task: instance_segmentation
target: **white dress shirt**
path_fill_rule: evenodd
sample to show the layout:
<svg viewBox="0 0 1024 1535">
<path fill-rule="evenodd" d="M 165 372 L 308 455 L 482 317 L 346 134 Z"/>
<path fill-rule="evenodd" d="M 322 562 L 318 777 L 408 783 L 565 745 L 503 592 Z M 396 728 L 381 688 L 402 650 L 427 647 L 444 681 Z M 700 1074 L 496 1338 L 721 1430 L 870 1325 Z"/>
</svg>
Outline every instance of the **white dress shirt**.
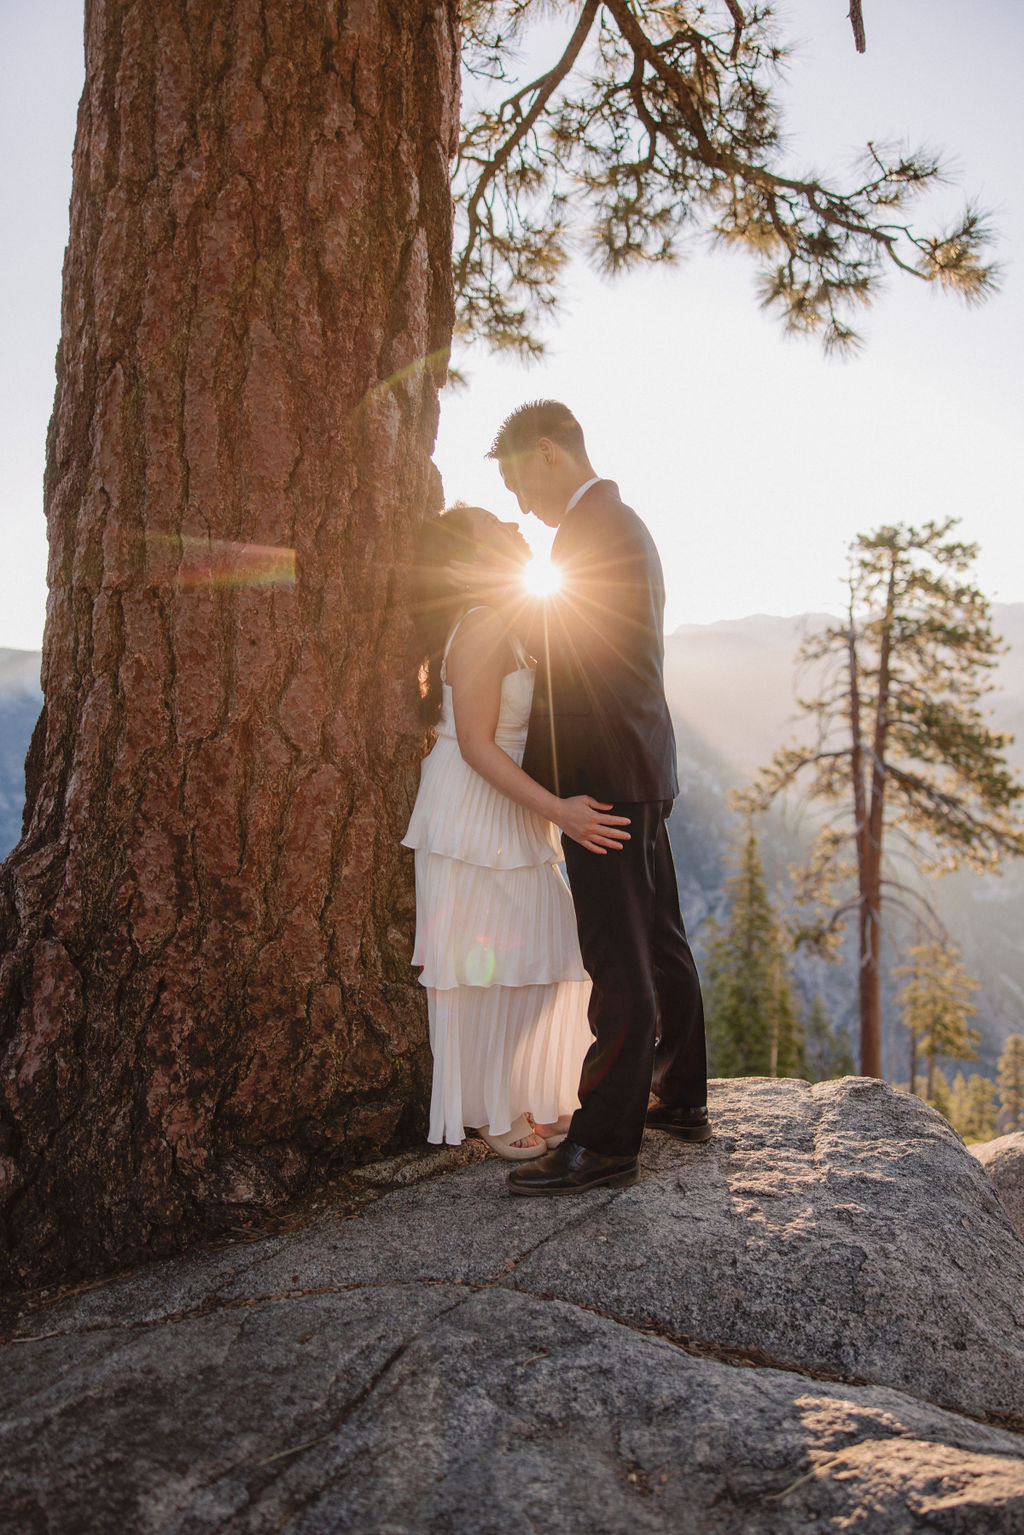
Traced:
<svg viewBox="0 0 1024 1535">
<path fill-rule="evenodd" d="M 577 489 L 570 498 L 566 506 L 564 515 L 567 515 L 576 505 L 585 493 L 593 486 L 599 483 L 600 477 L 593 476 L 577 488 Z"/>
</svg>

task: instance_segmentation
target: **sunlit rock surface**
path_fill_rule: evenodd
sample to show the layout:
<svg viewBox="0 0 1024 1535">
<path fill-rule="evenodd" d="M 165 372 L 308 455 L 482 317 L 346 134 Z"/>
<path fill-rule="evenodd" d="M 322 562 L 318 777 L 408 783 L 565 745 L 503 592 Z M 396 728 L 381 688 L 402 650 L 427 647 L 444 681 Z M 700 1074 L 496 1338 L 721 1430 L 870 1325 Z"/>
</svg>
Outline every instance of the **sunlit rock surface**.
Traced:
<svg viewBox="0 0 1024 1535">
<path fill-rule="evenodd" d="M 970 1147 L 971 1152 L 982 1164 L 1007 1214 L 1018 1233 L 1024 1239 L 1024 1132 L 1015 1132 Z"/>
<path fill-rule="evenodd" d="M 454 1172 L 451 1153 L 366 1171 L 367 1203 L 352 1218 L 321 1211 L 298 1230 L 166 1262 L 22 1314 L 2 1352 L 0 1523 L 6 1531 L 355 1532 L 646 1532 L 944 1532 L 976 1535 L 1024 1529 L 1024 1250 L 977 1161 L 933 1110 L 878 1083 L 853 1078 L 826 1084 L 748 1080 L 713 1084 L 714 1139 L 703 1148 L 649 1134 L 639 1186 L 560 1200 L 511 1200 L 503 1166 L 471 1142 Z"/>
</svg>

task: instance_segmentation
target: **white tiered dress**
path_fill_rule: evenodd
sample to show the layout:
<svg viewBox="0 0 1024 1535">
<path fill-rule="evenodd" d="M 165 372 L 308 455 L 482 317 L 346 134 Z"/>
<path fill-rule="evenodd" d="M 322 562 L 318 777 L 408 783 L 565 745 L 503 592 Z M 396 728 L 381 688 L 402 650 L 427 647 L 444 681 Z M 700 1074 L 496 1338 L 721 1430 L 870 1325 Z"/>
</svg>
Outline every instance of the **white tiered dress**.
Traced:
<svg viewBox="0 0 1024 1535">
<path fill-rule="evenodd" d="M 404 845 L 415 849 L 417 923 L 413 963 L 423 967 L 420 979 L 427 991 L 434 1068 L 428 1140 L 460 1143 L 465 1129 L 488 1126 L 491 1134 L 504 1134 L 526 1110 L 540 1123 L 550 1123 L 577 1108 L 580 1067 L 592 1040 L 586 1016 L 591 983 L 582 963 L 571 896 L 557 864 L 562 857 L 556 827 L 496 791 L 463 760 L 456 740 L 451 689 L 444 680 L 444 663 L 456 629 L 451 630 L 441 670 L 443 699 L 436 743 L 422 764 L 420 785 Z M 534 674 L 517 645 L 518 668 L 504 677 L 495 742 L 521 765 L 532 701 Z"/>
</svg>

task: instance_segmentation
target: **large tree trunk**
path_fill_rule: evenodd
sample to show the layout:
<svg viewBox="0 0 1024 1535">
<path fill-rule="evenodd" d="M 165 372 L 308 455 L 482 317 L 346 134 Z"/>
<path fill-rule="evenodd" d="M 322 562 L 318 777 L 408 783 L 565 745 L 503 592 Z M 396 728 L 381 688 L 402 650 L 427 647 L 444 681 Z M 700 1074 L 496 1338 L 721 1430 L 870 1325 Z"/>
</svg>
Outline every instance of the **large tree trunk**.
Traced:
<svg viewBox="0 0 1024 1535">
<path fill-rule="evenodd" d="M 49 437 L 46 491 L 51 547 L 49 610 L 43 660 L 44 711 L 30 752 L 25 834 L 0 876 L 0 1189 L 11 1272 L 25 1281 L 102 1269 L 235 1219 L 240 1206 L 278 1204 L 330 1162 L 405 1141 L 421 1127 L 428 1054 L 423 1010 L 411 969 L 410 864 L 398 848 L 423 740 L 415 710 L 402 560 L 414 526 L 438 491 L 430 460 L 452 320 L 448 167 L 459 107 L 454 0 L 282 0 L 88 0 L 85 87 L 79 116 L 55 408 Z"/>
</svg>

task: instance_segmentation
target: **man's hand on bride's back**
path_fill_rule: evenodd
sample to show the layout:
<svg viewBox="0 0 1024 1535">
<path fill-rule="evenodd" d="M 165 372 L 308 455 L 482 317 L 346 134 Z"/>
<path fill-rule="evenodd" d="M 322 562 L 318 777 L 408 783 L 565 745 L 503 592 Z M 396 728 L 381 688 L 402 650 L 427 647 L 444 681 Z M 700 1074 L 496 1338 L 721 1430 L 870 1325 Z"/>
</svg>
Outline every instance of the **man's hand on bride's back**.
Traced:
<svg viewBox="0 0 1024 1535">
<path fill-rule="evenodd" d="M 589 851 L 603 855 L 610 850 L 621 850 L 622 843 L 631 839 L 625 829 L 630 823 L 629 818 L 610 814 L 611 804 L 599 802 L 587 794 L 564 799 L 560 802 L 562 807 L 557 823 L 562 831 Z"/>
</svg>

